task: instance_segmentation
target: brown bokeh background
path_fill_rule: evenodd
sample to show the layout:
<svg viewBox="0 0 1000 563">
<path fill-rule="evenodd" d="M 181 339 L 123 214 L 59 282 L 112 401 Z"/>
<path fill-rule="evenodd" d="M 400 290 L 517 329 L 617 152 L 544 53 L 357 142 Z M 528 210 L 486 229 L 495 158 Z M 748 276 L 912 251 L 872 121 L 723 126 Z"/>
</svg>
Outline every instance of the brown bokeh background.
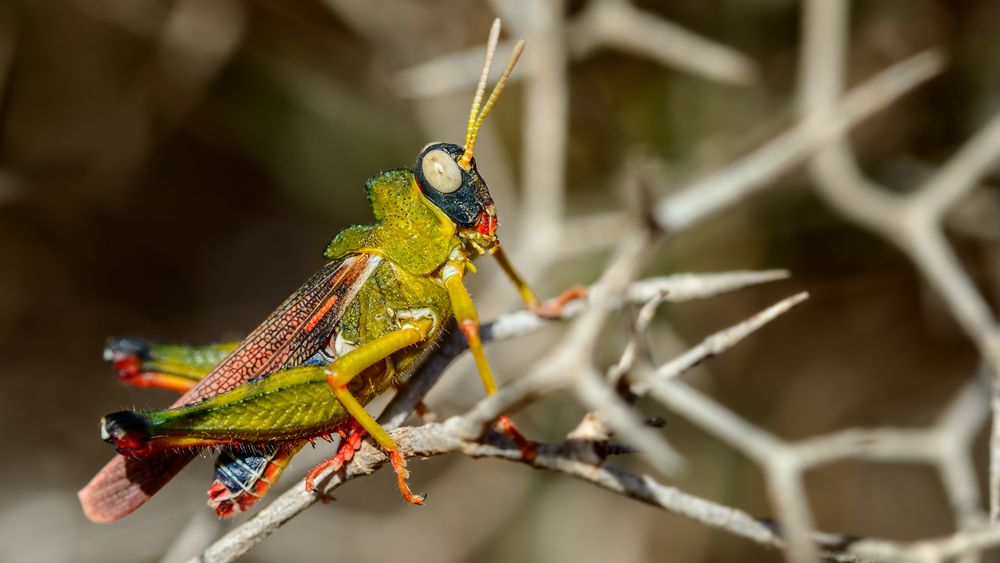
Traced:
<svg viewBox="0 0 1000 563">
<path fill-rule="evenodd" d="M 371 220 L 361 185 L 382 169 L 411 165 L 419 149 L 438 135 L 461 138 L 470 90 L 428 100 L 410 100 L 395 79 L 397 71 L 455 50 L 482 45 L 493 14 L 486 5 L 446 0 L 365 7 L 363 1 L 1 0 L 0 13 L 0 423 L 5 430 L 0 503 L 0 561 L 156 561 L 168 554 L 177 536 L 218 530 L 203 502 L 210 462 L 201 459 L 140 511 L 118 524 L 101 526 L 85 521 L 74 494 L 113 452 L 98 436 L 97 419 L 107 411 L 165 405 L 171 394 L 122 387 L 99 354 L 107 336 L 128 334 L 172 342 L 201 343 L 240 337 L 318 267 L 325 242 L 345 225 Z M 797 438 L 853 427 L 927 425 L 979 364 L 976 352 L 945 306 L 898 251 L 831 212 L 808 188 L 806 176 L 793 173 L 750 201 L 670 240 L 646 274 L 788 268 L 792 279 L 710 300 L 664 307 L 657 331 L 691 343 L 801 288 L 812 293 L 811 301 L 692 376 L 720 402 L 778 436 Z M 429 506 L 418 509 L 403 505 L 386 470 L 338 490 L 338 502 L 310 509 L 248 555 L 246 560 L 459 561 L 671 561 L 778 560 L 780 554 L 560 476 L 541 474 L 516 465 L 451 457 L 411 463 L 414 487 L 429 494 Z M 670 186 L 716 168 L 772 137 L 790 123 L 801 6 L 786 0 L 638 2 L 643 8 L 742 52 L 758 64 L 759 80 L 750 86 L 723 85 L 614 50 L 600 50 L 571 64 L 567 178 L 570 214 L 627 206 L 617 182 L 632 153 L 640 150 L 663 161 Z M 950 58 L 946 73 L 856 131 L 853 145 L 868 174 L 904 191 L 950 155 L 1000 104 L 1000 4 L 986 0 L 881 0 L 854 3 L 850 75 L 855 81 L 923 48 L 940 45 Z M 936 474 L 920 466 L 840 463 L 809 474 L 811 502 L 822 530 L 904 539 L 948 533 L 953 525 Z M 648 414 L 667 418 L 666 433 L 694 468 L 674 485 L 763 517 L 770 514 L 758 468 L 719 442 L 655 405 L 641 404 Z M 950 218 L 949 237 L 989 300 L 1000 290 L 998 202 L 994 174 Z M 518 223 L 503 218 L 517 200 L 523 88 L 515 82 L 490 119 L 479 167 L 495 192 L 504 236 Z M 558 440 L 583 414 L 570 400 L 554 397 L 516 416 L 528 434 Z M 605 265 L 606 252 L 568 260 L 536 282 L 550 296 L 571 283 L 592 283 Z M 429 401 L 442 414 L 456 413 L 482 395 L 464 360 Z M 552 341 L 535 337 L 488 350 L 502 379 L 516 377 Z M 513 290 L 483 291 L 496 269 L 487 264 L 471 283 L 486 317 L 515 306 Z M 330 452 L 328 447 L 296 459 L 283 485 Z M 609 328 L 609 358 L 626 331 L 621 324 Z"/>
</svg>

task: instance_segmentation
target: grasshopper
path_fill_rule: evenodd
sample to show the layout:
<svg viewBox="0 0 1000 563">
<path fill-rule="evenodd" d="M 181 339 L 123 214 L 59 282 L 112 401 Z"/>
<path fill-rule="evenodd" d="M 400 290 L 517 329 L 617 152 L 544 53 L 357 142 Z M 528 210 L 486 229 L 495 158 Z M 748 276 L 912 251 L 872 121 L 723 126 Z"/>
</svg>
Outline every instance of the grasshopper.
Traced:
<svg viewBox="0 0 1000 563">
<path fill-rule="evenodd" d="M 391 436 L 364 410 L 364 405 L 389 388 L 398 386 L 453 316 L 465 336 L 487 395 L 496 392 L 496 385 L 482 347 L 476 309 L 463 283 L 464 274 L 475 271 L 472 261 L 485 253 L 494 256 L 529 308 L 542 311 L 530 287 L 519 277 L 501 248 L 496 232 L 498 223 L 493 200 L 475 165 L 474 148 L 480 127 L 500 95 L 525 45 L 519 41 L 485 104 L 483 98 L 501 27 L 496 19 L 490 33 L 484 66 L 472 103 L 464 144 L 431 143 L 419 152 L 414 169 L 387 170 L 369 179 L 365 186 L 376 223 L 345 228 L 325 248 L 326 265 L 294 293 L 241 342 L 197 348 L 149 344 L 135 339 L 113 339 L 105 353 L 126 383 L 172 389 L 184 393 L 169 409 L 142 412 L 122 411 L 106 415 L 100 422 L 102 438 L 116 447 L 118 454 L 78 493 L 85 514 L 97 523 L 119 520 L 139 507 L 205 448 L 219 449 L 208 503 L 223 518 L 247 509 L 268 490 L 294 455 L 312 439 L 340 434 L 342 439 L 336 455 L 308 472 L 307 487 L 312 489 L 318 476 L 349 461 L 367 434 L 389 455 L 404 500 L 420 505 L 424 498 L 410 491 L 405 460 Z M 505 416 L 496 424 L 522 444 L 527 444 Z"/>
</svg>

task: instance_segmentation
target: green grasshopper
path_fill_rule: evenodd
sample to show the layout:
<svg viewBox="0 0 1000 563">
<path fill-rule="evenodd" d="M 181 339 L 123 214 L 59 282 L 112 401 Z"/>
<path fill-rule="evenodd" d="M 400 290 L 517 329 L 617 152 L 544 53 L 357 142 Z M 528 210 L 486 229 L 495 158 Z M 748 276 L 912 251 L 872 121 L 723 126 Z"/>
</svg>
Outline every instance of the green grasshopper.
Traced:
<svg viewBox="0 0 1000 563">
<path fill-rule="evenodd" d="M 384 171 L 368 180 L 365 187 L 377 223 L 346 228 L 329 243 L 323 255 L 330 261 L 241 342 L 200 348 L 154 345 L 131 339 L 113 340 L 106 353 L 127 383 L 180 390 L 184 394 L 168 409 L 142 412 L 120 411 L 101 419 L 102 438 L 116 446 L 118 454 L 78 493 L 84 511 L 93 521 L 108 522 L 123 518 L 145 502 L 204 448 L 220 448 L 209 503 L 221 517 L 245 510 L 267 491 L 296 452 L 315 438 L 342 435 L 338 454 L 311 470 L 306 483 L 311 490 L 318 476 L 349 461 L 366 433 L 389 455 L 403 498 L 418 505 L 424 498 L 409 491 L 405 459 L 393 439 L 364 409 L 364 405 L 388 388 L 397 386 L 439 335 L 447 321 L 453 316 L 466 338 L 487 395 L 497 389 L 480 340 L 477 313 L 462 280 L 480 254 L 493 254 L 529 308 L 542 311 L 530 288 L 515 271 L 499 245 L 495 205 L 473 157 L 479 129 L 505 86 L 524 46 L 520 40 L 484 105 L 482 101 L 500 30 L 498 19 L 491 29 L 484 66 L 472 104 L 464 144 L 431 143 L 418 154 L 415 168 Z M 500 417 L 497 426 L 526 445 L 507 417 Z"/>
</svg>

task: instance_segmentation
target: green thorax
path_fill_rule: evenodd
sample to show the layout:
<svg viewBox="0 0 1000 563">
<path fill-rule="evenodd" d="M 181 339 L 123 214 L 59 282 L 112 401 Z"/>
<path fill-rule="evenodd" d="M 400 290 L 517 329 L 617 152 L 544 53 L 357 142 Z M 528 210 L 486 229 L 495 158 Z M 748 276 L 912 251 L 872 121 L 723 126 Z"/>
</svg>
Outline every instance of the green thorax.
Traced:
<svg viewBox="0 0 1000 563">
<path fill-rule="evenodd" d="M 409 273 L 418 276 L 425 276 L 431 274 L 445 263 L 453 249 L 462 245 L 456 234 L 456 227 L 448 217 L 423 196 L 418 187 L 413 172 L 408 169 L 396 169 L 383 172 L 366 181 L 366 189 L 376 222 L 374 225 L 356 225 L 339 232 L 328 245 L 323 255 L 328 259 L 337 259 L 353 253 L 369 253 L 384 257 Z"/>
</svg>

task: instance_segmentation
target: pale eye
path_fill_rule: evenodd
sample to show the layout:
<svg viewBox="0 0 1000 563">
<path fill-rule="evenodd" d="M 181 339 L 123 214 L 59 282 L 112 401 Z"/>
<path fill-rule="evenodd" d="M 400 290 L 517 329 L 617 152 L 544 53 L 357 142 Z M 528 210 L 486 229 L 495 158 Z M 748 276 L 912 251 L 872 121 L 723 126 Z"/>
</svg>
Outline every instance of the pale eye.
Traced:
<svg viewBox="0 0 1000 563">
<path fill-rule="evenodd" d="M 434 149 L 424 155 L 421 166 L 423 175 L 430 187 L 441 193 L 452 193 L 458 190 L 462 184 L 462 173 L 460 168 L 453 158 L 445 151 L 441 149 Z"/>
</svg>

